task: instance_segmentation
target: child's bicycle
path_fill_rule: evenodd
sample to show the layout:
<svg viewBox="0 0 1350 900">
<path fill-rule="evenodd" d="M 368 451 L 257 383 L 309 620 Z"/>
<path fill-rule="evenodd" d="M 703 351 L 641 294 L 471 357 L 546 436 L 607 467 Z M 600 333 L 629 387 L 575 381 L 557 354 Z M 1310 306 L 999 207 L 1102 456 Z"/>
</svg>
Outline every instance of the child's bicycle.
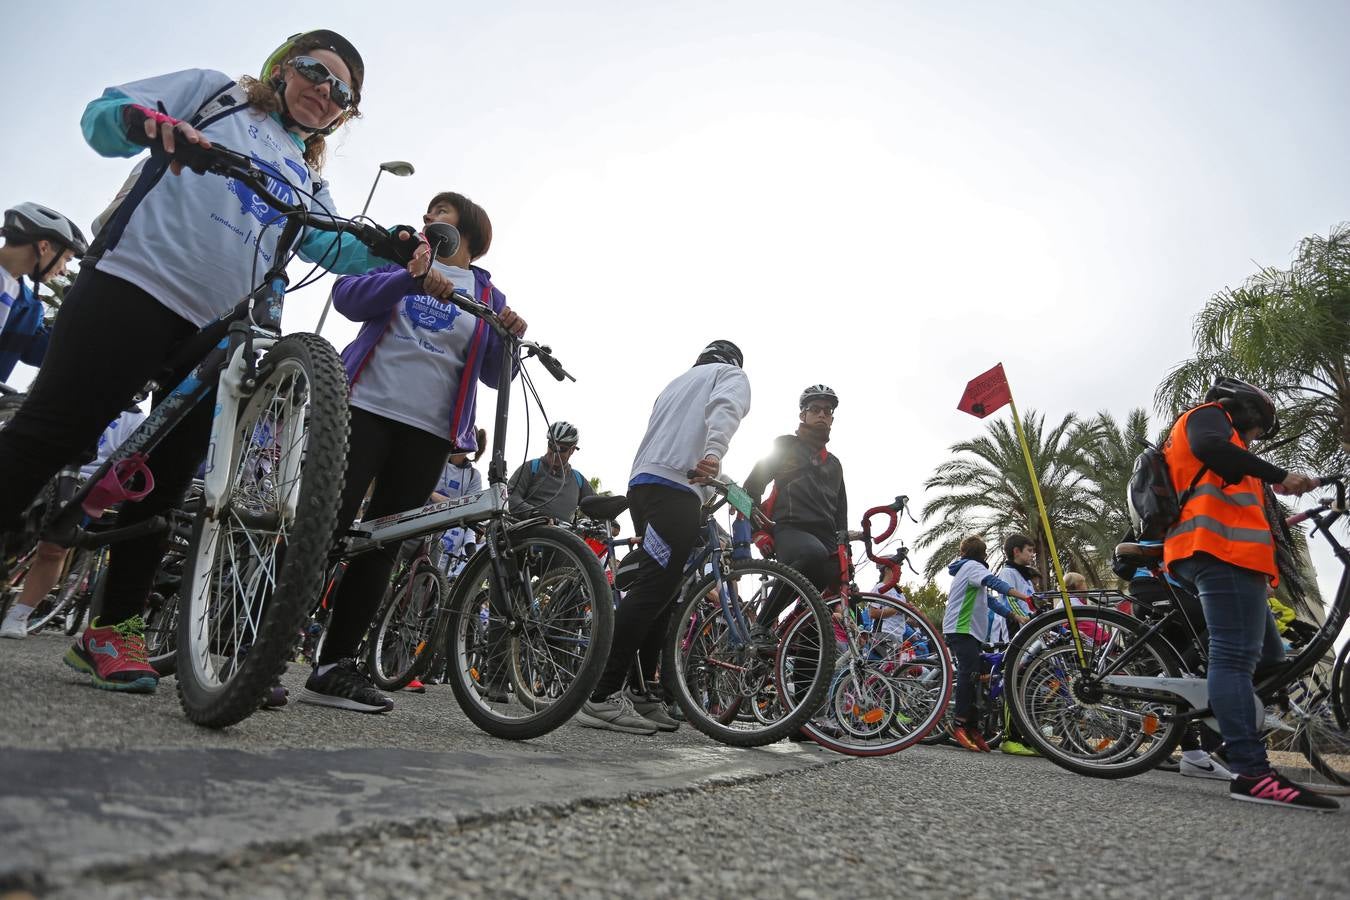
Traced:
<svg viewBox="0 0 1350 900">
<path fill-rule="evenodd" d="M 837 596 L 825 598 L 832 615 L 834 639 L 838 653 L 825 702 L 803 727 L 803 733 L 826 748 L 850 755 L 875 756 L 896 753 L 924 739 L 942 721 L 951 696 L 953 677 L 951 658 L 939 632 L 912 604 L 887 594 L 899 581 L 901 570 L 897 559 L 878 556 L 874 551 L 871 521 L 874 516 L 888 516 L 889 522 L 875 541 L 884 541 L 894 533 L 909 498 L 900 495 L 893 503 L 867 510 L 861 523 L 866 556 L 887 571 L 879 592 L 861 592 L 853 582 L 853 567 L 846 542 L 839 545 L 841 588 Z M 790 644 L 796 639 L 791 628 L 786 641 Z M 906 547 L 895 555 L 907 560 Z"/>
<path fill-rule="evenodd" d="M 1020 630 L 1008 647 L 1008 657 L 1016 661 L 1009 676 L 1009 702 L 1012 715 L 1026 738 L 1051 761 L 1071 771 L 1102 778 L 1129 777 L 1152 769 L 1175 749 L 1190 722 L 1201 719 L 1215 728 L 1205 679 L 1187 674 L 1178 650 L 1161 635 L 1173 618 L 1184 615 L 1179 606 L 1151 624 L 1106 606 L 1072 607 L 1072 622 L 1066 609 L 1041 614 Z M 1350 786 L 1350 645 L 1343 645 L 1330 666 L 1326 663 L 1350 614 L 1350 551 L 1338 542 L 1330 527 L 1346 513 L 1345 483 L 1337 476 L 1323 476 L 1319 483 L 1337 488 L 1335 497 L 1289 519 L 1290 525 L 1309 520 L 1345 568 L 1336 595 L 1323 623 L 1296 656 L 1258 678 L 1253 703 L 1260 705 L 1263 728 L 1275 742 L 1307 760 L 1297 768 L 1291 766 L 1286 752 L 1279 762 L 1290 778 L 1320 789 Z M 1125 543 L 1117 548 L 1117 555 L 1146 566 L 1158 562 L 1162 549 Z"/>
</svg>

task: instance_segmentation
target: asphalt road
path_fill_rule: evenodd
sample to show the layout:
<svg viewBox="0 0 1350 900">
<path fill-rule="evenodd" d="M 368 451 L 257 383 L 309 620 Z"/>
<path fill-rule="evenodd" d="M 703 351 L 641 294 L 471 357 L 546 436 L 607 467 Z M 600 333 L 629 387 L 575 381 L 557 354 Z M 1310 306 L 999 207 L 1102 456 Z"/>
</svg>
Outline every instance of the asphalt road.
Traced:
<svg viewBox="0 0 1350 900">
<path fill-rule="evenodd" d="M 786 744 L 763 751 L 732 751 L 689 731 L 651 739 L 568 727 L 528 744 L 494 741 L 463 721 L 447 688 L 399 698 L 395 714 L 373 718 L 299 705 L 259 715 L 226 732 L 201 731 L 180 718 L 171 682 L 151 697 L 113 696 L 90 689 L 60 663 L 60 638 L 0 643 L 0 887 L 68 897 L 247 897 L 600 896 L 889 897 L 897 895 L 1123 897 L 1344 897 L 1350 884 L 1350 813 L 1318 815 L 1230 802 L 1223 784 L 1159 772 L 1117 783 L 1080 778 L 1039 760 L 922 747 L 882 760 L 852 760 Z"/>
</svg>

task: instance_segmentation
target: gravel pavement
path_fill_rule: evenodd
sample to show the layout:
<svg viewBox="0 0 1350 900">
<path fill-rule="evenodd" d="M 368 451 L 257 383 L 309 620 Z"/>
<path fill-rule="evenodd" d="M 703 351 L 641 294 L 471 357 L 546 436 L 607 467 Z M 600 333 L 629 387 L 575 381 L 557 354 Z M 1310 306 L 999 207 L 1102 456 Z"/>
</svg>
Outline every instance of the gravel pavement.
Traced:
<svg viewBox="0 0 1350 900">
<path fill-rule="evenodd" d="M 385 822 L 223 853 L 178 857 L 170 863 L 54 873 L 41 888 L 56 897 L 218 897 L 607 896 L 870 897 L 917 896 L 1030 897 L 1057 891 L 1067 897 L 1345 897 L 1350 883 L 1350 813 L 1318 815 L 1230 802 L 1223 784 L 1159 772 L 1113 783 L 1077 777 L 1038 760 L 938 748 L 916 748 L 882 760 L 853 760 L 658 790 L 644 795 L 582 793 L 566 803 L 518 807 L 468 820 Z M 537 742 L 505 745 L 477 733 L 460 718 L 447 691 L 400 699 L 397 716 L 368 718 L 303 707 L 257 716 L 223 733 L 204 732 L 181 720 L 171 689 L 148 699 L 99 695 L 58 670 L 59 641 L 46 638 L 0 647 L 0 746 L 68 748 L 101 746 L 87 731 L 93 721 L 116 748 L 234 749 L 259 753 L 320 748 L 486 751 L 507 746 L 513 753 L 617 761 L 659 751 L 727 752 L 694 733 L 643 739 L 565 727 Z"/>
</svg>

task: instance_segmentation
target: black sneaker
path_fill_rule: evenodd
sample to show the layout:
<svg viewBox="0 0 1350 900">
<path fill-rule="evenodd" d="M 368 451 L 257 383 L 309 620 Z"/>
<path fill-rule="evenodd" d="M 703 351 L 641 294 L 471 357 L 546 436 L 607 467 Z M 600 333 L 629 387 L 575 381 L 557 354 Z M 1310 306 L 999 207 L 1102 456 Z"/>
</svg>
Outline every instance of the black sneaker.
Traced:
<svg viewBox="0 0 1350 900">
<path fill-rule="evenodd" d="M 1264 774 L 1255 776 L 1235 775 L 1230 784 L 1230 799 L 1321 812 L 1335 811 L 1340 808 L 1337 801 L 1317 793 L 1284 777 L 1273 769 Z"/>
<path fill-rule="evenodd" d="M 368 678 L 358 670 L 355 660 L 348 658 L 340 661 L 325 673 L 320 675 L 317 667 L 306 682 L 305 687 L 297 699 L 301 702 L 367 713 L 379 713 L 391 711 L 394 707 L 393 701 L 376 690 Z"/>
</svg>

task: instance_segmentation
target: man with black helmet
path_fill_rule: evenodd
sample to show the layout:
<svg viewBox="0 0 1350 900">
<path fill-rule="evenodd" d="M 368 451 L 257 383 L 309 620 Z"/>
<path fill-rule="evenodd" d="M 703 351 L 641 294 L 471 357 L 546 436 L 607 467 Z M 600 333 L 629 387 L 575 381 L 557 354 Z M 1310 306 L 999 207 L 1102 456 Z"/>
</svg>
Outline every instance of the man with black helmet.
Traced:
<svg viewBox="0 0 1350 900">
<path fill-rule="evenodd" d="M 1273 437 L 1279 428 L 1274 401 L 1266 391 L 1236 379 L 1222 377 L 1212 386 L 1202 404 L 1181 414 L 1163 448 L 1174 490 L 1187 499 L 1164 541 L 1164 563 L 1169 573 L 1200 598 L 1209 634 L 1207 681 L 1210 704 L 1225 740 L 1227 759 L 1234 774 L 1229 790 L 1232 799 L 1310 810 L 1335 810 L 1337 802 L 1289 781 L 1271 767 L 1259 733 L 1258 708 L 1254 698 L 1253 674 L 1258 666 L 1276 664 L 1284 658 L 1283 646 L 1266 600 L 1279 578 L 1272 533 L 1264 502 L 1265 484 L 1277 485 L 1285 492 L 1298 495 L 1316 486 L 1306 474 L 1285 471 L 1248 451 L 1251 440 Z"/>
<path fill-rule="evenodd" d="M 772 552 L 778 560 L 802 572 L 820 589 L 838 585 L 840 573 L 837 554 L 839 544 L 848 540 L 847 496 L 840 460 L 826 449 L 839 396 L 827 385 L 817 384 L 807 387 L 799 397 L 799 425 L 795 433 L 777 437 L 770 455 L 756 465 L 745 481 L 745 489 L 757 502 L 770 482 L 775 486 L 762 506 L 775 523 L 772 534 Z"/>
<path fill-rule="evenodd" d="M 27 201 L 5 211 L 2 232 L 6 243 L 0 249 L 0 343 L 0 381 L 8 380 L 19 360 L 37 368 L 45 355 L 51 330 L 43 315 L 42 304 L 37 295 L 38 285 L 62 275 L 71 259 L 88 251 L 88 246 L 80 229 L 69 219 L 53 209 Z M 24 283 L 25 276 L 33 282 L 31 291 Z"/>
<path fill-rule="evenodd" d="M 705 347 L 692 367 L 673 380 L 657 398 L 632 468 L 629 485 L 630 514 L 642 546 L 625 557 L 615 580 L 628 592 L 617 608 L 610 654 L 596 689 L 575 719 L 583 726 L 640 734 L 673 729 L 679 725 L 665 713 L 663 697 L 636 693 L 638 686 L 620 692 L 639 651 L 642 674 L 649 684 L 654 677 L 673 602 L 685 565 L 698 537 L 703 496 L 696 484 L 719 473 L 730 442 L 750 407 L 751 392 L 740 349 L 732 341 L 716 340 Z"/>
</svg>

